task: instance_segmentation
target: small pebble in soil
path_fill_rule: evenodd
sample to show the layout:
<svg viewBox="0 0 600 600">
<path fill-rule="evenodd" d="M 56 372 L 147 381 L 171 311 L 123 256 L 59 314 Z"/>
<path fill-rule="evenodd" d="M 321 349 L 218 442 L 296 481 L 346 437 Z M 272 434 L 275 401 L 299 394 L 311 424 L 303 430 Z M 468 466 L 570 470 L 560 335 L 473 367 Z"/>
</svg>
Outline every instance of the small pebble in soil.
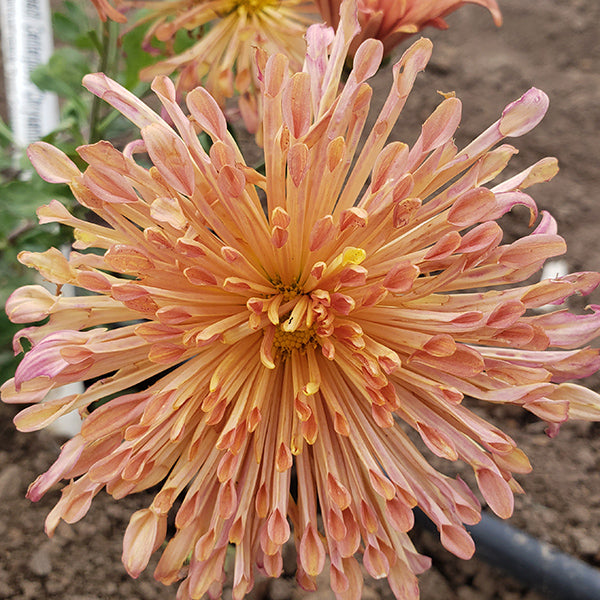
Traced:
<svg viewBox="0 0 600 600">
<path fill-rule="evenodd" d="M 52 548 L 51 542 L 44 542 L 31 556 L 28 565 L 32 573 L 38 576 L 48 576 L 52 570 L 51 552 Z"/>
</svg>

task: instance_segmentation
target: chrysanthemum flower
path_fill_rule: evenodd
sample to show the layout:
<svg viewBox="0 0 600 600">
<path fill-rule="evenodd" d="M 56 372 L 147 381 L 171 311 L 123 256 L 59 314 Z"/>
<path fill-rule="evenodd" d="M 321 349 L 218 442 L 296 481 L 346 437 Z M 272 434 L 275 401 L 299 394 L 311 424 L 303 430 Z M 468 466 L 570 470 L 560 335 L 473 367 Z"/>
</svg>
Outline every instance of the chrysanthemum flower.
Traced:
<svg viewBox="0 0 600 600">
<path fill-rule="evenodd" d="M 130 0 L 126 6 L 147 12 L 136 24 L 151 23 L 144 38 L 144 47 L 151 53 L 153 40 L 166 43 L 171 56 L 143 70 L 140 74 L 142 79 L 151 80 L 154 76 L 176 74 L 177 91 L 188 91 L 202 84 L 222 106 L 226 98 L 239 95 L 239 108 L 246 127 L 250 133 L 256 133 L 260 127 L 259 85 L 255 57 L 257 48 L 268 55 L 282 53 L 287 56 L 294 71 L 300 70 L 306 51 L 305 35 L 307 27 L 313 22 L 317 10 L 312 0 Z M 180 53 L 174 53 L 172 46 L 176 33 L 182 29 L 198 35 L 198 40 L 188 49 Z"/>
<path fill-rule="evenodd" d="M 476 4 L 486 7 L 492 15 L 496 25 L 501 26 L 502 18 L 496 0 L 358 0 L 358 16 L 361 27 L 360 35 L 353 42 L 350 49 L 351 55 L 364 39 L 373 38 L 383 41 L 385 54 L 387 54 L 404 39 L 428 26 L 444 29 L 448 28 L 445 17 L 467 3 Z M 342 0 L 314 0 L 323 18 L 328 24 L 337 27 L 339 20 L 339 11 Z"/>
<path fill-rule="evenodd" d="M 310 590 L 328 562 L 332 589 L 338 598 L 360 598 L 362 579 L 359 557 L 372 577 L 387 577 L 397 599 L 418 598 L 417 574 L 430 564 L 414 548 L 407 534 L 413 524 L 413 508 L 418 505 L 437 525 L 443 545 L 463 559 L 475 549 L 464 525 L 479 521 L 481 505 L 465 483 L 434 470 L 422 452 L 470 464 L 485 502 L 501 517 L 509 517 L 518 485 L 512 474 L 529 472 L 529 461 L 511 438 L 469 409 L 473 399 L 519 405 L 557 427 L 568 418 L 599 419 L 600 396 L 566 381 L 598 370 L 599 350 L 584 347 L 600 330 L 599 306 L 580 316 L 563 309 L 541 314 L 532 309 L 592 290 L 600 281 L 598 273 L 581 273 L 521 286 L 548 258 L 566 251 L 552 216 L 544 212 L 530 235 L 507 244 L 497 220 L 517 204 L 528 206 L 533 221 L 538 215 L 535 203 L 523 190 L 556 174 L 556 160 L 547 158 L 503 181 L 496 180 L 516 150 L 501 140 L 525 134 L 541 120 L 549 101 L 535 88 L 505 108 L 499 120 L 461 151 L 451 141 L 461 116 L 461 101 L 449 95 L 426 121 L 414 146 L 387 140 L 415 79 L 430 57 L 432 43 L 422 38 L 395 64 L 392 89 L 364 144 L 360 142 L 373 90 L 365 81 L 377 71 L 384 51 L 380 41 L 368 40 L 359 47 L 347 83 L 339 88 L 346 52 L 359 26 L 349 3 L 336 35 L 320 24 L 309 29 L 305 70 L 290 76 L 287 57 L 271 55 L 263 71 L 265 176 L 246 165 L 215 100 L 201 87 L 187 94 L 188 118 L 177 104 L 173 83 L 162 76 L 152 86 L 176 129 L 102 73 L 85 77 L 84 86 L 117 108 L 141 130 L 141 138 L 119 151 L 106 141 L 78 148 L 88 166 L 83 173 L 60 150 L 41 142 L 30 147 L 29 156 L 44 180 L 69 184 L 77 200 L 100 218 L 90 222 L 75 218 L 56 200 L 38 210 L 41 222 L 57 222 L 75 228 L 76 248 L 67 259 L 56 248 L 43 253 L 23 252 L 19 259 L 59 286 L 56 295 L 37 285 L 17 289 L 6 304 L 10 318 L 18 324 L 48 319 L 19 333 L 31 344 L 13 379 L 1 388 L 4 401 L 34 403 L 15 418 L 22 431 L 39 429 L 70 410 L 83 412 L 82 432 L 65 444 L 57 461 L 31 485 L 27 496 L 35 501 L 62 479 L 69 481 L 45 525 L 50 536 L 61 519 L 71 523 L 83 517 L 94 497 L 103 487 L 116 498 L 160 485 L 151 505 L 134 513 L 125 534 L 123 560 L 130 575 L 137 576 L 166 538 L 168 512 L 175 511 L 175 532 L 162 552 L 154 577 L 167 584 L 183 578 L 178 598 L 218 597 L 227 555 L 234 567 L 233 598 L 241 598 L 253 585 L 254 567 L 273 577 L 282 572 L 282 548 L 291 535 L 297 549 L 297 582 Z M 41 403 L 47 392 L 81 379 L 89 383 L 85 392 Z M 65 298 L 59 290 L 66 283 L 85 289 L 85 295 Z M 208 154 L 197 140 L 201 129 L 214 140 Z"/>
</svg>

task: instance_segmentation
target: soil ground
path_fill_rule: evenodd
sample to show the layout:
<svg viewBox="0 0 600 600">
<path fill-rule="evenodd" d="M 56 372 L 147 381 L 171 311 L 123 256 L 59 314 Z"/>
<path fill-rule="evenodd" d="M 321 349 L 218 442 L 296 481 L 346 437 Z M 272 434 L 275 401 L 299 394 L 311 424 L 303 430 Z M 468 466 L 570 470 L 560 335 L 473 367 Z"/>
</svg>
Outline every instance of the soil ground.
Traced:
<svg viewBox="0 0 600 600">
<path fill-rule="evenodd" d="M 600 127 L 600 3 L 595 0 L 546 0 L 542 1 L 500 0 L 505 25 L 497 30 L 484 9 L 468 5 L 449 18 L 450 31 L 425 31 L 434 41 L 434 55 L 428 71 L 421 76 L 395 131 L 395 138 L 413 143 L 420 124 L 440 100 L 435 91 L 455 91 L 465 106 L 457 141 L 461 146 L 497 119 L 503 107 L 533 85 L 545 90 L 552 100 L 547 117 L 536 130 L 514 143 L 521 150 L 515 161 L 521 169 L 545 156 L 554 155 L 560 159 L 561 172 L 554 181 L 531 190 L 540 208 L 549 210 L 559 221 L 559 232 L 566 238 L 569 248 L 567 258 L 569 270 L 600 270 L 598 195 L 600 181 L 598 136 Z M 122 536 L 131 512 L 148 504 L 148 496 L 140 495 L 117 502 L 105 495 L 98 496 L 85 520 L 72 526 L 62 524 L 50 541 L 43 533 L 43 520 L 60 495 L 53 490 L 37 505 L 23 498 L 29 483 L 50 465 L 58 454 L 59 442 L 47 433 L 17 434 L 11 422 L 14 408 L 0 405 L 0 598 L 15 600 L 174 600 L 175 588 L 165 588 L 151 579 L 152 565 L 136 582 L 128 577 L 120 562 Z M 600 566 L 600 425 L 575 423 L 565 425 L 552 441 L 544 434 L 544 424 L 510 407 L 478 408 L 518 442 L 533 463 L 534 473 L 519 478 L 527 494 L 518 497 L 511 524 L 595 566 Z M 475 559 L 467 562 L 455 558 L 440 547 L 437 537 L 416 528 L 414 537 L 417 548 L 433 557 L 434 567 L 420 578 L 422 600 L 543 600 L 543 596 L 526 588 L 506 574 Z M 290 555 L 283 578 L 258 583 L 250 597 L 267 600 L 296 600 L 307 596 L 293 584 L 293 559 Z M 393 597 L 384 582 L 366 581 L 364 600 L 387 600 Z M 518 236 L 526 230 L 526 214 L 518 211 L 506 220 L 507 236 Z M 375 98 L 383 100 L 389 86 L 389 70 L 374 77 Z M 312 598 L 322 600 L 334 598 L 325 584 Z M 600 378 L 592 378 L 588 384 L 600 391 Z M 600 303 L 598 291 L 589 301 Z"/>
</svg>

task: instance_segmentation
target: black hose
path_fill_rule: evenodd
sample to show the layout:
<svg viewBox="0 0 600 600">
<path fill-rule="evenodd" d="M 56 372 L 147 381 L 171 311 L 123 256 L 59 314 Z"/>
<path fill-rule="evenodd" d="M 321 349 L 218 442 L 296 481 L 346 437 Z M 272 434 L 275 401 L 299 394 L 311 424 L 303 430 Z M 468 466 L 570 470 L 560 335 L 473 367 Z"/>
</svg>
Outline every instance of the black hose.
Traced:
<svg viewBox="0 0 600 600">
<path fill-rule="evenodd" d="M 477 557 L 496 567 L 501 569 L 530 588 L 542 592 L 554 600 L 600 600 L 600 571 L 586 563 L 562 552 L 551 545 L 536 539 L 499 519 L 483 512 L 481 522 L 476 525 L 467 527 L 475 542 Z M 421 511 L 415 511 L 416 521 L 427 529 L 435 530 L 435 526 Z"/>
</svg>

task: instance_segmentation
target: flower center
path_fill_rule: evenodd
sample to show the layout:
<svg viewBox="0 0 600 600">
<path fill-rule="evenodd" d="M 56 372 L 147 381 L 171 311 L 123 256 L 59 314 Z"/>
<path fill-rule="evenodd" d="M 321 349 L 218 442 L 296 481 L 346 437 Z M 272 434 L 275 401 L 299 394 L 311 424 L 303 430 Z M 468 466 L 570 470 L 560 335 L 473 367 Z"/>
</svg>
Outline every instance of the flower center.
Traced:
<svg viewBox="0 0 600 600">
<path fill-rule="evenodd" d="M 238 0 L 237 4 L 239 8 L 244 8 L 250 13 L 260 12 L 267 6 L 275 4 L 277 0 Z"/>
<path fill-rule="evenodd" d="M 315 334 L 316 328 L 313 324 L 312 328 L 292 331 L 284 331 L 280 325 L 276 328 L 273 344 L 274 347 L 279 349 L 283 353 L 290 353 L 294 350 L 303 351 L 309 344 L 316 345 L 316 341 Z"/>
<path fill-rule="evenodd" d="M 297 284 L 299 283 L 284 284 L 278 276 L 277 278 L 272 281 L 273 286 L 274 286 L 278 293 L 282 294 L 284 303 L 290 300 L 303 293 L 302 288 Z"/>
</svg>

